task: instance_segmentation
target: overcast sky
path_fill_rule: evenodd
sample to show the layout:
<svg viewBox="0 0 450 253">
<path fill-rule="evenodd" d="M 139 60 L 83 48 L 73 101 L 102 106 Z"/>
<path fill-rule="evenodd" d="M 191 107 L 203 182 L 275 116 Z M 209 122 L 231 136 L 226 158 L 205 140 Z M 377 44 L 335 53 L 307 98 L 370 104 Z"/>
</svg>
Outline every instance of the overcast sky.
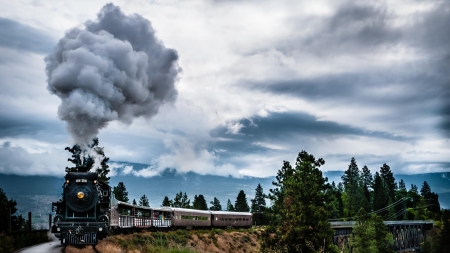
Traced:
<svg viewBox="0 0 450 253">
<path fill-rule="evenodd" d="M 129 167 L 125 170 L 138 176 L 153 176 L 166 168 L 174 168 L 181 172 L 192 171 L 203 174 L 265 177 L 275 175 L 284 160 L 294 162 L 299 151 L 304 150 L 327 161 L 322 170 L 345 170 L 354 156 L 360 168 L 366 164 L 374 174 L 386 162 L 396 174 L 407 174 L 450 171 L 450 2 L 417 0 L 367 1 L 268 1 L 264 0 L 246 1 L 126 1 L 111 2 L 130 18 L 137 14 L 148 20 L 160 44 L 172 53 L 178 69 L 171 98 L 162 102 L 150 115 L 109 121 L 102 125 L 98 135 L 100 143 L 110 160 L 152 164 L 148 169 L 134 171 Z M 0 172 L 24 175 L 63 175 L 69 153 L 63 148 L 74 144 L 74 139 L 58 111 L 63 101 L 48 88 L 45 57 L 51 55 L 59 41 L 72 28 L 84 29 L 97 20 L 97 14 L 109 1 L 1 1 L 0 19 Z"/>
</svg>

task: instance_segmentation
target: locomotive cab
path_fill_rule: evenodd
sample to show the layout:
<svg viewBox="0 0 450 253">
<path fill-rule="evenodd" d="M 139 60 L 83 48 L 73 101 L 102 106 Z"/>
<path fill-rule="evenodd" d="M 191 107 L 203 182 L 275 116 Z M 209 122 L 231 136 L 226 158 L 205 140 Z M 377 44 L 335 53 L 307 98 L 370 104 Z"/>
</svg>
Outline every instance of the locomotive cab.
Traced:
<svg viewBox="0 0 450 253">
<path fill-rule="evenodd" d="M 60 201 L 52 203 L 52 209 L 55 213 L 55 217 L 53 221 L 52 231 L 57 237 L 59 233 L 62 244 L 95 244 L 100 239 L 107 235 L 109 228 L 109 224 L 110 196 L 111 190 L 108 184 L 98 181 L 98 177 L 97 173 L 83 172 L 68 172 L 65 177 L 65 182 L 63 186 L 63 197 Z"/>
</svg>

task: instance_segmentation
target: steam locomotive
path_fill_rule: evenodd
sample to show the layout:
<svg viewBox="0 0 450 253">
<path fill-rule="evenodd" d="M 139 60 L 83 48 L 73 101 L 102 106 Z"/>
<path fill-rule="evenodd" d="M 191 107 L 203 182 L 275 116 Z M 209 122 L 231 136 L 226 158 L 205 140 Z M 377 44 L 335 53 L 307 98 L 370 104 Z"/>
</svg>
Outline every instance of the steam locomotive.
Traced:
<svg viewBox="0 0 450 253">
<path fill-rule="evenodd" d="M 209 228 L 252 227 L 252 214 L 244 212 L 211 211 L 169 207 L 160 207 L 154 208 L 134 205 L 116 200 L 111 194 L 111 187 L 107 184 L 99 181 L 97 173 L 83 172 L 68 172 L 65 177 L 65 182 L 63 186 L 63 196 L 61 200 L 52 203 L 52 210 L 55 214 L 51 231 L 61 240 L 61 244 L 71 244 L 78 245 L 95 244 L 101 239 L 111 234 L 136 232 L 143 229 L 154 230 Z"/>
<path fill-rule="evenodd" d="M 107 235 L 109 231 L 109 222 L 110 204 L 111 188 L 108 184 L 98 181 L 98 174 L 87 172 L 68 172 L 65 177 L 65 182 L 63 186 L 63 195 L 60 201 L 52 203 L 52 211 L 56 213 L 53 222 L 52 231 L 55 235 L 60 238 L 62 244 L 96 244 L 98 239 L 101 239 Z"/>
</svg>

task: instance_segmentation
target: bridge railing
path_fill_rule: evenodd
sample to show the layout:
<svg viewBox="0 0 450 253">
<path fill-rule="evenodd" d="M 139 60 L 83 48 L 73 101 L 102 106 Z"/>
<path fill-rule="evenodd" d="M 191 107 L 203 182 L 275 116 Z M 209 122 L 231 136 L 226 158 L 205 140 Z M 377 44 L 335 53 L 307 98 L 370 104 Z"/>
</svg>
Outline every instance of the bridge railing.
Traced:
<svg viewBox="0 0 450 253">
<path fill-rule="evenodd" d="M 384 224 L 389 226 L 390 225 L 433 225 L 435 221 L 431 220 L 405 220 L 401 221 L 383 221 Z M 332 221 L 334 222 L 330 222 L 332 228 L 344 228 L 353 227 L 358 223 L 355 221 Z"/>
</svg>

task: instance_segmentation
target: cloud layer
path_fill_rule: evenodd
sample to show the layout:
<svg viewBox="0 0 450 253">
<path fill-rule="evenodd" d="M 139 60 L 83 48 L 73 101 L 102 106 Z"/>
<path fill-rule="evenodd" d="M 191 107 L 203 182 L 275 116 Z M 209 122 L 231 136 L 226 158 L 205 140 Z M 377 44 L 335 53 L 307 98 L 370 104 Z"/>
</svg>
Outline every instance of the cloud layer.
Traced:
<svg viewBox="0 0 450 253">
<path fill-rule="evenodd" d="M 178 171 L 239 177 L 250 175 L 259 177 L 275 175 L 284 160 L 293 160 L 302 149 L 326 160 L 323 170 L 345 170 L 353 157 L 374 172 L 387 162 L 395 173 L 415 173 L 449 171 L 448 160 L 450 153 L 450 78 L 448 71 L 450 64 L 450 3 L 443 1 L 348 1 L 344 0 L 294 1 L 172 1 L 136 3 L 118 0 L 96 13 L 106 2 L 80 2 L 49 6 L 37 2 L 9 4 L 7 10 L 0 10 L 0 25 L 3 29 L 0 44 L 0 80 L 3 91 L 0 95 L 0 143 L 11 142 L 10 147 L 2 149 L 6 157 L 21 157 L 12 153 L 60 155 L 56 149 L 71 145 L 70 137 L 65 135 L 57 116 L 69 122 L 69 130 L 77 136 L 99 134 L 100 144 L 112 161 L 125 161 L 152 165 L 138 170 L 120 170 L 136 176 L 154 176 L 169 167 Z M 1 165 L 5 171 L 37 173 L 32 162 L 22 164 L 19 160 L 10 159 Z M 45 76 L 43 59 L 54 38 L 62 38 L 47 60 L 48 84 Z M 59 97 L 48 94 L 46 86 Z M 88 125 L 78 124 L 82 118 Z M 56 162 L 49 167 L 61 166 Z"/>
</svg>

